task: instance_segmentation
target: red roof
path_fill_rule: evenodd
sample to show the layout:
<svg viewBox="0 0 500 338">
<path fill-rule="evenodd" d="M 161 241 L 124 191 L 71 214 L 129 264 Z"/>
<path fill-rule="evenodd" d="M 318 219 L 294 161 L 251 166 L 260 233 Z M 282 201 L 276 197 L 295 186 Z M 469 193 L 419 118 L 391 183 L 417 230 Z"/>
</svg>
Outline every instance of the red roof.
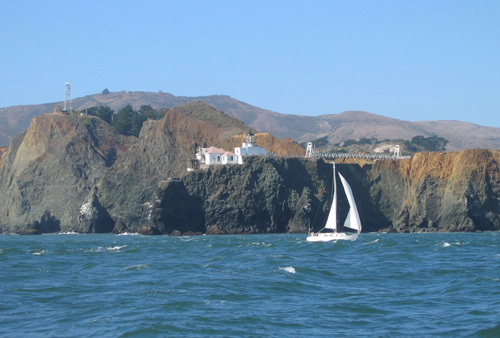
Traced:
<svg viewBox="0 0 500 338">
<path fill-rule="evenodd" d="M 223 154 L 227 151 L 223 150 L 225 149 L 214 147 L 213 146 L 208 148 L 203 148 L 204 152 L 210 154 Z"/>
</svg>

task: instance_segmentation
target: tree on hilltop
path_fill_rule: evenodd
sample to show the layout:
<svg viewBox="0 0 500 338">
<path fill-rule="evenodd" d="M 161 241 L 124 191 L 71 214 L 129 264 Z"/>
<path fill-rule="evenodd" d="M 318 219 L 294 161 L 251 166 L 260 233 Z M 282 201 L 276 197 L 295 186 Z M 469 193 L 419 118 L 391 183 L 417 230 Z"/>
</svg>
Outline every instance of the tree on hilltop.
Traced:
<svg viewBox="0 0 500 338">
<path fill-rule="evenodd" d="M 135 111 L 132 106 L 129 104 L 119 110 L 113 120 L 112 124 L 114 128 L 118 133 L 129 136 L 132 135 L 138 137 L 143 123 L 147 120 L 146 116 Z"/>
<path fill-rule="evenodd" d="M 101 106 L 95 107 L 96 106 L 92 107 L 86 108 L 86 113 L 89 115 L 96 116 L 100 118 L 104 121 L 111 125 L 112 121 L 112 116 L 114 112 L 109 106 Z"/>
<path fill-rule="evenodd" d="M 110 124 L 112 123 L 112 118 L 114 111 L 108 106 L 99 106 L 98 109 L 97 107 L 96 116 L 100 118 L 104 121 Z"/>
</svg>

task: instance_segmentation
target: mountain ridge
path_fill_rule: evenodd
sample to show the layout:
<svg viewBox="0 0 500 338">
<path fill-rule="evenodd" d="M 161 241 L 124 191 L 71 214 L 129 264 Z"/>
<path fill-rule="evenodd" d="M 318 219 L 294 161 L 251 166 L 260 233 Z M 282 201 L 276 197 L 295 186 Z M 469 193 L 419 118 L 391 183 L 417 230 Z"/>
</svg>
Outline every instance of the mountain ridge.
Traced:
<svg viewBox="0 0 500 338">
<path fill-rule="evenodd" d="M 410 139 L 415 136 L 420 135 L 427 137 L 436 135 L 448 139 L 447 149 L 451 151 L 477 148 L 500 149 L 500 128 L 483 126 L 467 122 L 449 120 L 421 121 L 416 122 L 401 120 L 361 111 L 347 111 L 336 114 L 313 116 L 283 114 L 251 105 L 225 95 L 198 96 L 194 97 L 178 96 L 162 92 L 122 91 L 105 94 L 95 94 L 77 98 L 72 100 L 73 109 L 82 110 L 93 106 L 107 105 L 116 111 L 127 104 L 131 104 L 134 108 L 138 108 L 142 105 L 150 105 L 154 108 L 169 108 L 195 101 L 203 101 L 250 126 L 256 130 L 269 133 L 278 138 L 288 137 L 298 142 L 312 141 L 318 138 L 326 136 L 331 144 L 335 144 L 349 139 L 376 138 L 380 140 L 389 139 Z M 53 111 L 53 106 L 63 102 L 55 102 L 37 105 L 26 105 L 0 108 L 0 146 L 6 146 L 14 136 L 25 131 L 34 116 Z"/>
</svg>

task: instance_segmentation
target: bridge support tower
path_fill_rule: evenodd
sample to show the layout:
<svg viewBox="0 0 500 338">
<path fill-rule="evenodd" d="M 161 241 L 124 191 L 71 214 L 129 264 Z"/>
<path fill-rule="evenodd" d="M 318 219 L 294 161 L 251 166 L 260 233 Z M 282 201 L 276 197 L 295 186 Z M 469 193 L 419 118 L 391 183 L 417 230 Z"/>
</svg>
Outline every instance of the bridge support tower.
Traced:
<svg viewBox="0 0 500 338">
<path fill-rule="evenodd" d="M 315 156 L 313 144 L 312 142 L 308 142 L 306 152 L 305 158 L 311 158 Z"/>
</svg>

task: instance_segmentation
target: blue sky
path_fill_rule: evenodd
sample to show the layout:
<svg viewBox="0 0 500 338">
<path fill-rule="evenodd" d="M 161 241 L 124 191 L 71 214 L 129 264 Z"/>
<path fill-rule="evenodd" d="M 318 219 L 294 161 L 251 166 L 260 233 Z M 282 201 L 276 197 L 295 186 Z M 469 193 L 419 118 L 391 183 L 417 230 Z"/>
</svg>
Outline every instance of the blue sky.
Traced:
<svg viewBox="0 0 500 338">
<path fill-rule="evenodd" d="M 0 5 L 0 107 L 60 101 L 64 100 L 64 82 L 72 82 L 72 98 L 99 93 L 106 87 L 111 91 L 162 91 L 181 96 L 224 94 L 253 105 L 282 113 L 307 115 L 336 114 L 346 110 L 360 110 L 404 120 L 459 120 L 500 128 L 500 1 L 425 0 L 371 1 L 352 0 L 346 1 L 215 0 L 195 1 L 41 1 L 1 0 Z"/>
</svg>

